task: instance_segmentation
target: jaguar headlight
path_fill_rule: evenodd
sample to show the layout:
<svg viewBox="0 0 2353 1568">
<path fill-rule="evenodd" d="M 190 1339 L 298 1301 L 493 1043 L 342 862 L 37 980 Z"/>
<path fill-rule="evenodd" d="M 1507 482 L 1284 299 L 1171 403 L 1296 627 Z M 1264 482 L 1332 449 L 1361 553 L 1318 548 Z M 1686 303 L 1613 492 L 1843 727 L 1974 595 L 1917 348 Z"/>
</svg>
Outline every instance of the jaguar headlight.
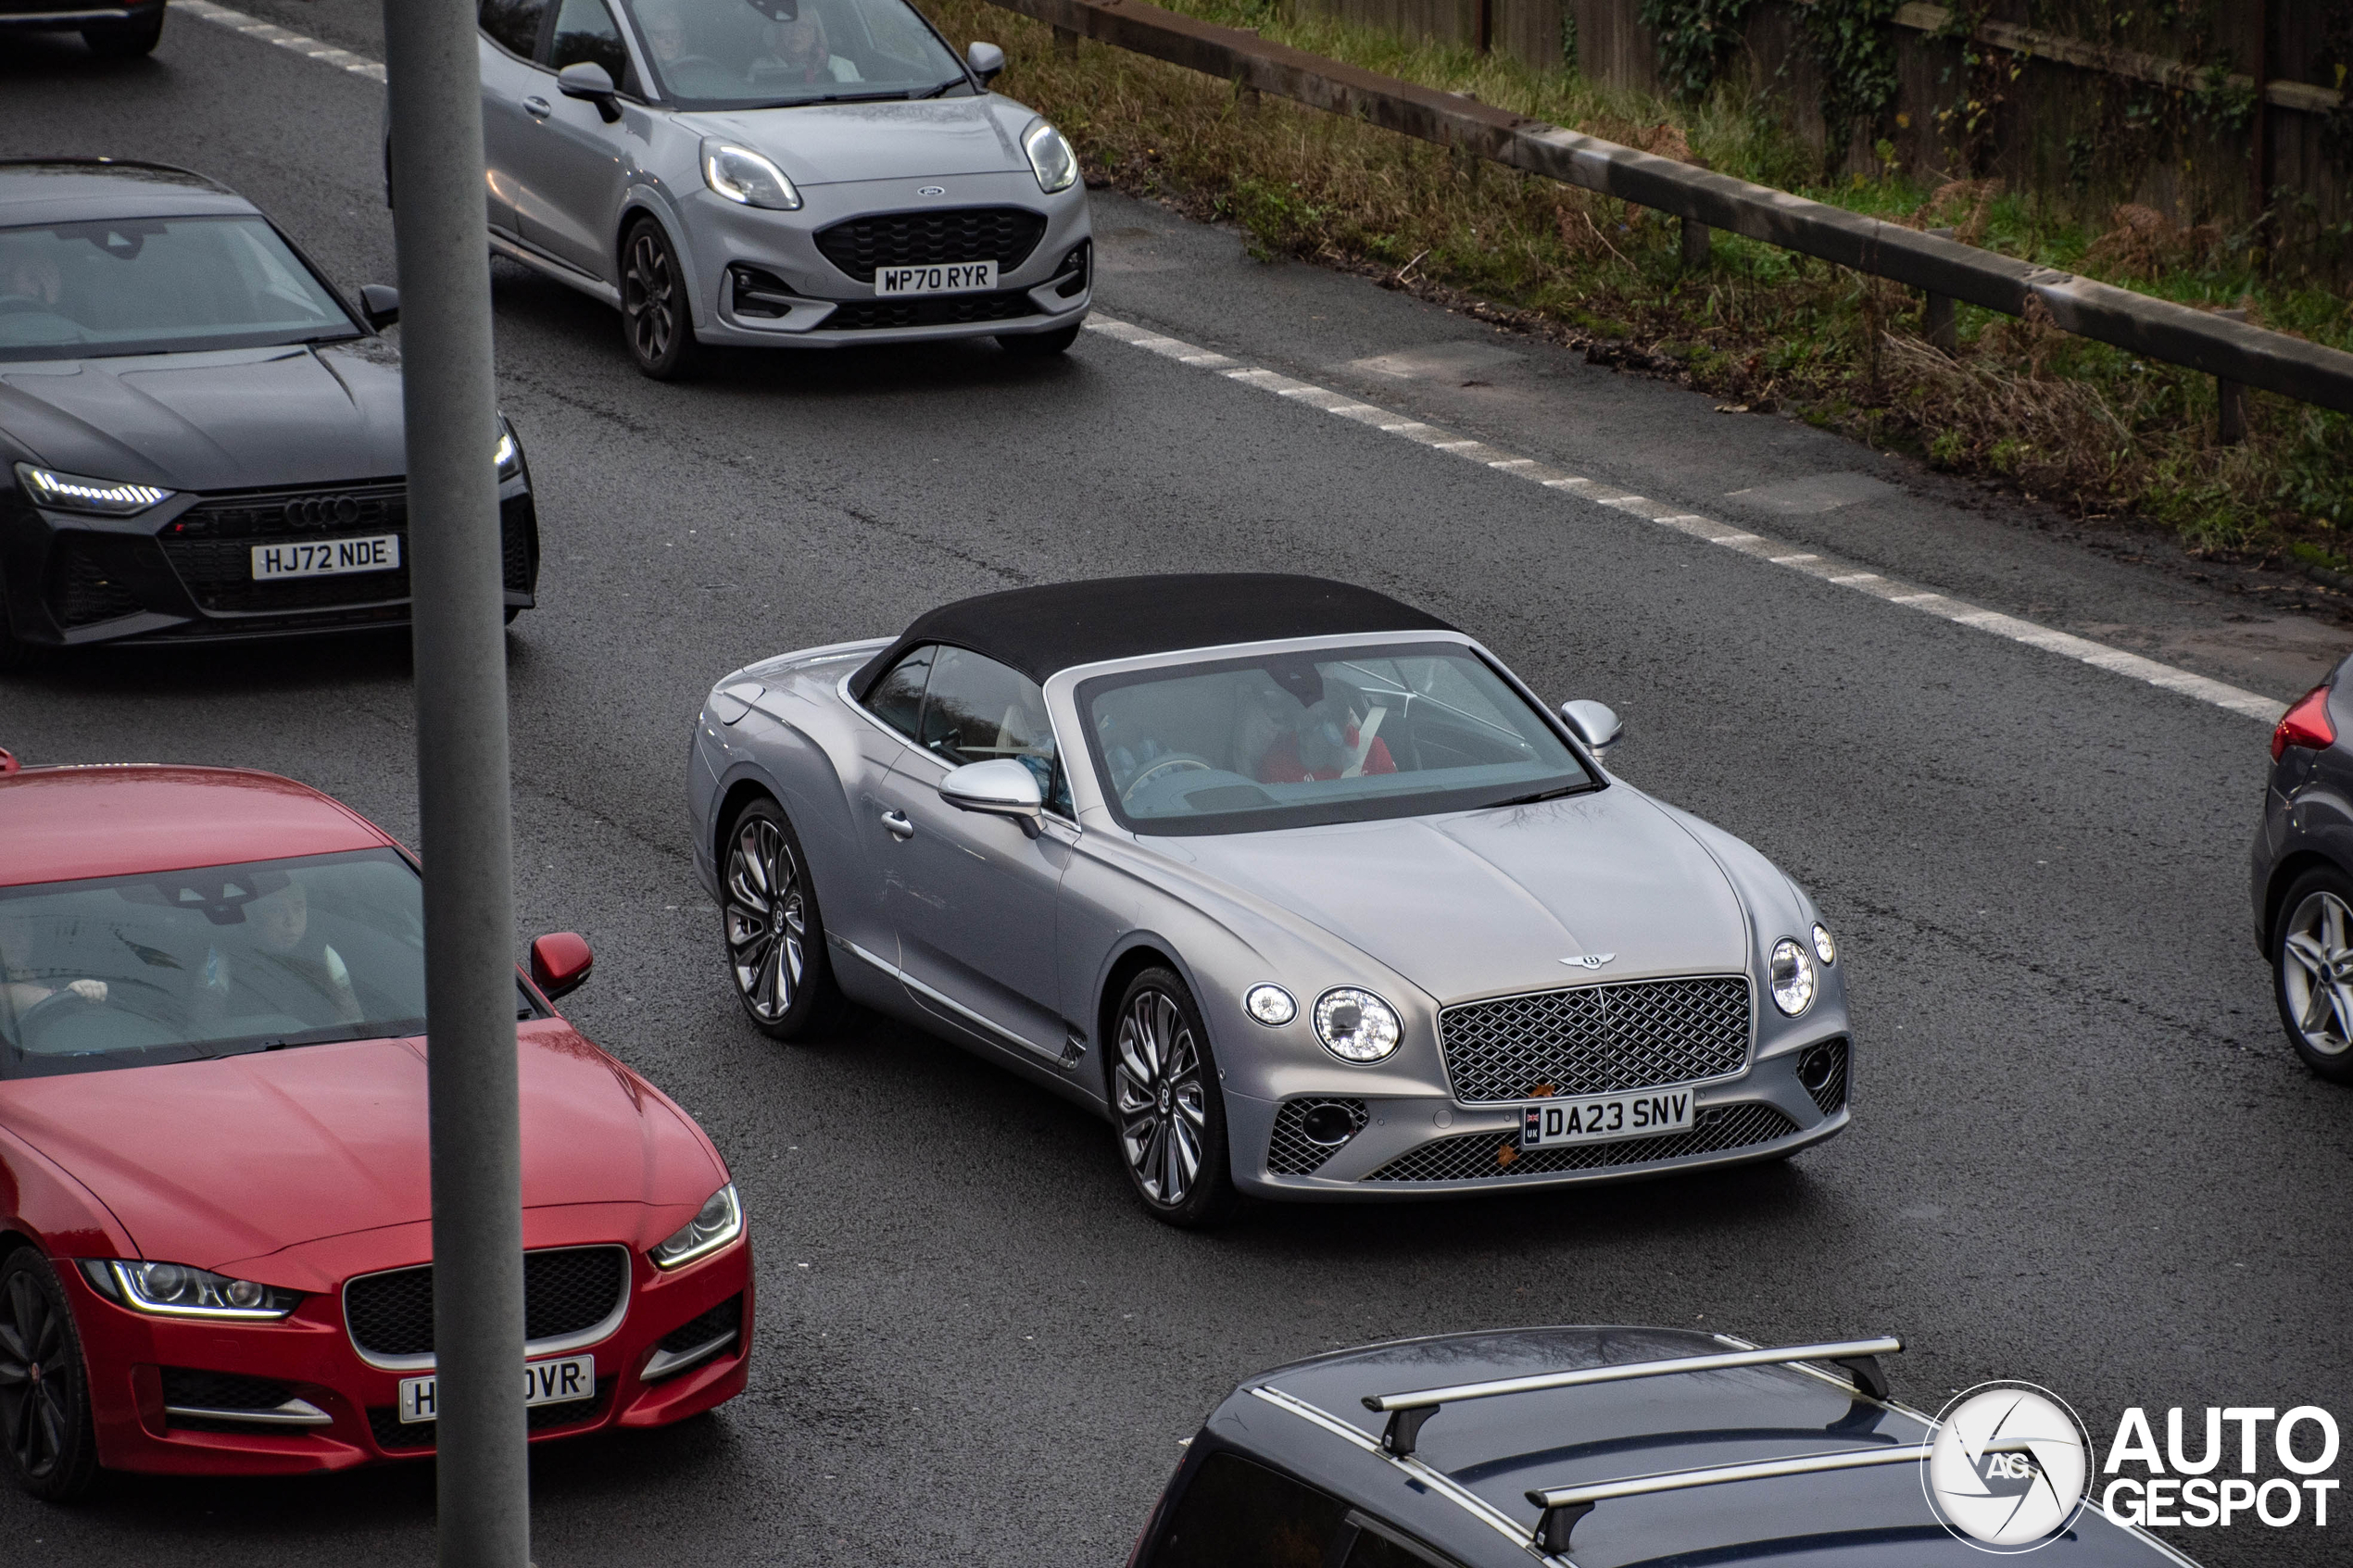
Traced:
<svg viewBox="0 0 2353 1568">
<path fill-rule="evenodd" d="M 736 1190 L 731 1183 L 715 1192 L 688 1223 L 649 1251 L 656 1266 L 666 1270 L 679 1267 L 727 1247 L 741 1236 L 744 1223 L 742 1210 Z"/>
<path fill-rule="evenodd" d="M 1297 1015 L 1297 1006 L 1291 995 L 1281 986 L 1271 984 L 1261 984 L 1251 988 L 1244 996 L 1244 1007 L 1255 1022 L 1269 1026 L 1279 1026 L 1290 1023 Z"/>
<path fill-rule="evenodd" d="M 514 477 L 521 470 L 521 454 L 519 445 L 511 430 L 502 426 L 495 452 L 496 475 L 502 481 Z"/>
<path fill-rule="evenodd" d="M 1359 1064 L 1382 1060 L 1395 1050 L 1402 1039 L 1402 1022 L 1393 1009 L 1378 996 L 1357 987 L 1340 987 L 1326 992 L 1315 1003 L 1314 1017 L 1315 1032 L 1326 1047 L 1343 1060 Z"/>
<path fill-rule="evenodd" d="M 1818 922 L 1812 926 L 1811 935 L 1814 950 L 1825 967 L 1835 963 L 1837 957 L 1837 948 L 1832 937 L 1825 926 Z"/>
<path fill-rule="evenodd" d="M 19 461 L 13 469 L 25 495 L 36 506 L 47 509 L 104 516 L 132 516 L 146 510 L 171 497 L 173 491 L 144 483 L 112 481 L 58 472 Z"/>
<path fill-rule="evenodd" d="M 776 210 L 797 210 L 804 204 L 797 189 L 775 163 L 756 151 L 714 138 L 701 144 L 701 163 L 707 185 L 714 193 L 729 200 L 749 207 Z"/>
<path fill-rule="evenodd" d="M 1793 938 L 1783 938 L 1773 947 L 1768 962 L 1768 984 L 1778 1009 L 1793 1018 L 1806 1011 L 1816 996 L 1817 983 L 1814 962 L 1803 945 Z"/>
<path fill-rule="evenodd" d="M 157 1315 L 255 1321 L 283 1319 L 303 1299 L 298 1293 L 182 1264 L 160 1261 L 91 1261 L 82 1263 L 83 1273 L 96 1289 L 132 1310 Z"/>
<path fill-rule="evenodd" d="M 1023 145 L 1038 183 L 1044 193 L 1052 194 L 1068 189 L 1078 178 L 1078 165 L 1075 153 L 1062 133 L 1048 121 L 1039 118 L 1023 133 Z"/>
</svg>

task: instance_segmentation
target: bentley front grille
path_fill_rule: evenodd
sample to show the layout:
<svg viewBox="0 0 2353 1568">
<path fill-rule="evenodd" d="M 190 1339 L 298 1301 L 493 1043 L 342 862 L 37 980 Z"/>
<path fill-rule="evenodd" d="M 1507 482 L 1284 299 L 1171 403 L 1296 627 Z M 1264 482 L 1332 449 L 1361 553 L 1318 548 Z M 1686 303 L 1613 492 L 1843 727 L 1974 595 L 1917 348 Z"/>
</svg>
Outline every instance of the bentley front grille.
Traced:
<svg viewBox="0 0 2353 1568">
<path fill-rule="evenodd" d="M 1042 214 L 1017 207 L 972 207 L 875 215 L 849 220 L 819 231 L 813 238 L 818 250 L 842 272 L 863 282 L 872 283 L 880 267 L 996 260 L 1000 275 L 1023 265 L 1046 231 L 1047 220 Z"/>
<path fill-rule="evenodd" d="M 1588 985 L 1508 997 L 1447 1007 L 1440 1013 L 1440 1035 L 1451 1085 L 1458 1101 L 1476 1104 L 1602 1093 L 1717 1078 L 1739 1072 L 1747 1059 L 1751 1025 L 1749 983 L 1740 976 L 1715 977 Z"/>
<path fill-rule="evenodd" d="M 1317 1171 L 1366 1124 L 1369 1113 L 1365 1100 L 1354 1098 L 1303 1098 L 1286 1101 L 1277 1111 L 1269 1143 L 1267 1170 L 1277 1175 L 1309 1175 Z"/>
<path fill-rule="evenodd" d="M 1365 1179 L 1374 1182 L 1437 1182 L 1520 1178 L 1569 1172 L 1636 1165 L 1694 1155 L 1723 1152 L 1774 1141 L 1798 1130 L 1788 1116 L 1768 1104 L 1750 1103 L 1699 1110 L 1692 1130 L 1654 1137 L 1521 1150 L 1516 1132 L 1490 1132 L 1434 1140 L 1390 1161 Z"/>
<path fill-rule="evenodd" d="M 524 1255 L 526 1344 L 562 1339 L 595 1327 L 621 1306 L 628 1281 L 629 1254 L 614 1245 L 535 1250 Z M 356 1277 L 344 1288 L 345 1316 L 353 1342 L 365 1354 L 381 1359 L 430 1355 L 434 1348 L 432 1265 Z"/>
</svg>

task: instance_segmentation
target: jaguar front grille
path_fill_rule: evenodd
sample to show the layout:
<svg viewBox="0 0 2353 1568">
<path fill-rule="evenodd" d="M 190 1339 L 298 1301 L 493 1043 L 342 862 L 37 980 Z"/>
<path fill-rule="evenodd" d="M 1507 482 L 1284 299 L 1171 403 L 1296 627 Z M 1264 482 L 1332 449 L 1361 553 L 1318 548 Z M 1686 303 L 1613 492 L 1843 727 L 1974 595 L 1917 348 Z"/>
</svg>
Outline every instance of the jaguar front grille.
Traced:
<svg viewBox="0 0 2353 1568">
<path fill-rule="evenodd" d="M 1440 1012 L 1441 1040 L 1452 1089 L 1463 1103 L 1492 1103 L 1599 1093 L 1705 1080 L 1738 1073 L 1747 1060 L 1751 1029 L 1750 990 L 1744 977 L 1720 976 L 1587 985 L 1513 996 L 1448 1007 Z"/>
<path fill-rule="evenodd" d="M 544 1354 L 613 1320 L 625 1305 L 630 1262 L 628 1251 L 614 1245 L 528 1251 L 524 1258 L 526 1351 Z M 392 1364 L 430 1357 L 434 1348 L 433 1273 L 431 1264 L 361 1276 L 348 1282 L 344 1290 L 345 1320 L 355 1347 L 371 1361 Z"/>
</svg>

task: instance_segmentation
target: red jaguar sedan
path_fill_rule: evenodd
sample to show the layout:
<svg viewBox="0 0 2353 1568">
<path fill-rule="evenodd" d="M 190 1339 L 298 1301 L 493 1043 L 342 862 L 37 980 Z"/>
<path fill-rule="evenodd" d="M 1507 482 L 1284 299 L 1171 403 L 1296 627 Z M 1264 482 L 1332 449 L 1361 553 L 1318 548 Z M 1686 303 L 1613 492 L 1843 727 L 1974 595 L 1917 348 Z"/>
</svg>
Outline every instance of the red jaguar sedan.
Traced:
<svg viewBox="0 0 2353 1568">
<path fill-rule="evenodd" d="M 335 800 L 280 776 L 197 767 L 106 766 L 0 770 L 0 1441 L 14 1476 L 35 1496 L 63 1501 L 88 1487 L 98 1470 L 245 1475 L 338 1469 L 434 1451 L 434 1376 L 422 903 L 418 863 L 388 835 Z M 663 1424 L 716 1406 L 746 1386 L 754 1289 L 744 1213 L 724 1161 L 695 1122 L 650 1084 L 576 1033 L 549 1005 L 587 975 L 587 946 L 571 934 L 540 938 L 515 995 L 522 1099 L 527 1341 L 518 1348 L 533 1439 Z"/>
</svg>

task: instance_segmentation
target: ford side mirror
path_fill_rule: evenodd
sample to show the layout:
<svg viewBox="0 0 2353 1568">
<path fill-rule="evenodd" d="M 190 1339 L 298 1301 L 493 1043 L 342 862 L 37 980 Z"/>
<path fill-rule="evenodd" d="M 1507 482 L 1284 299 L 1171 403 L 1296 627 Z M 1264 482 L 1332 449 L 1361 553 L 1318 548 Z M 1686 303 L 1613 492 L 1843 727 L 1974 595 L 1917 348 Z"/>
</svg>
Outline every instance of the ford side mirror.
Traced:
<svg viewBox="0 0 2353 1568">
<path fill-rule="evenodd" d="M 606 124 L 621 119 L 615 82 L 605 68 L 592 61 L 578 61 L 563 68 L 557 75 L 558 90 L 563 96 L 594 103 Z"/>
<path fill-rule="evenodd" d="M 399 295 L 396 288 L 379 284 L 367 284 L 359 291 L 361 313 L 370 330 L 378 333 L 396 323 L 399 318 Z"/>
<path fill-rule="evenodd" d="M 1000 46 L 985 42 L 975 42 L 968 47 L 966 62 L 973 73 L 986 85 L 1005 69 L 1005 56 Z"/>
<path fill-rule="evenodd" d="M 1564 703 L 1561 713 L 1574 734 L 1597 755 L 1604 753 L 1622 741 L 1624 732 L 1623 723 L 1612 709 L 1597 701 L 1579 699 Z"/>
<path fill-rule="evenodd" d="M 938 793 L 945 802 L 963 810 L 1013 818 L 1029 836 L 1037 836 L 1043 798 L 1036 777 L 1024 763 L 1010 758 L 999 758 L 961 766 L 950 771 L 939 783 Z"/>
<path fill-rule="evenodd" d="M 533 981 L 549 1000 L 557 999 L 579 988 L 590 975 L 594 960 L 589 946 L 579 935 L 568 932 L 543 935 L 535 940 L 530 948 L 530 966 Z"/>
</svg>

